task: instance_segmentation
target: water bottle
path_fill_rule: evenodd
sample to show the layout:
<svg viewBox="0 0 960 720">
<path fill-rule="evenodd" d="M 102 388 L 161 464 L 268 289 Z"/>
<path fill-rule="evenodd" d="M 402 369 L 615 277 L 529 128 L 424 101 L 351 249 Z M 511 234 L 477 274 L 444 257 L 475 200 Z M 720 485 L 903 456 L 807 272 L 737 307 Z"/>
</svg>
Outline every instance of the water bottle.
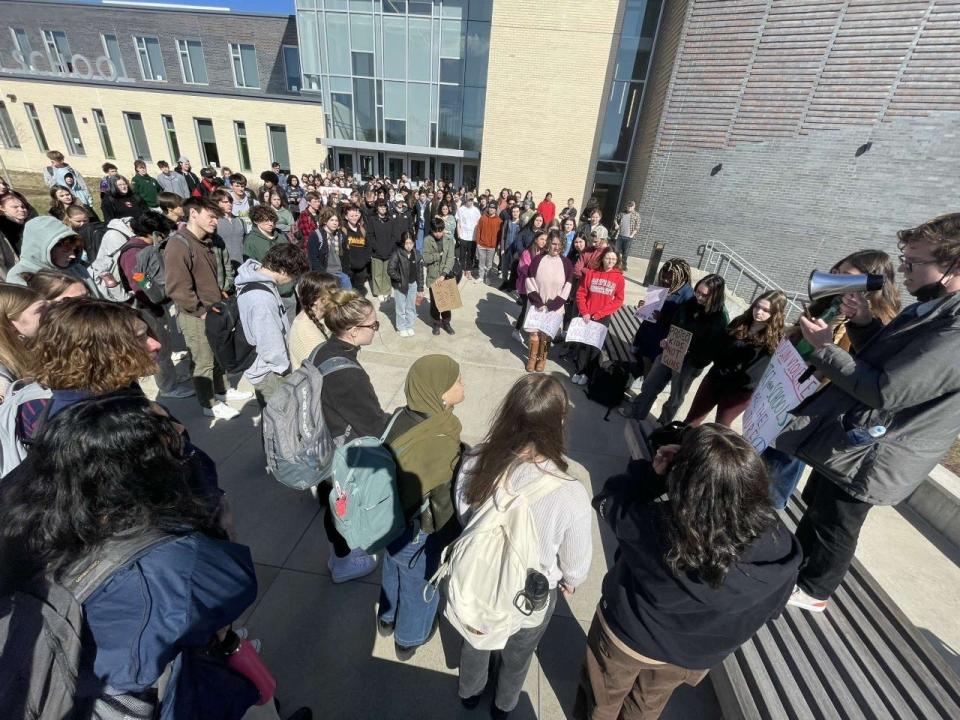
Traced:
<svg viewBox="0 0 960 720">
<path fill-rule="evenodd" d="M 886 434 L 886 428 L 882 424 L 868 427 L 855 427 L 847 432 L 848 440 L 855 445 L 864 445 L 869 444 L 882 437 Z"/>
<path fill-rule="evenodd" d="M 518 595 L 515 601 L 515 605 L 520 612 L 528 616 L 545 608 L 549 599 L 549 581 L 543 574 L 531 568 L 528 572 L 524 588 Z"/>
<path fill-rule="evenodd" d="M 229 630 L 220 645 L 220 650 L 224 653 L 227 666 L 252 682 L 259 692 L 260 698 L 256 705 L 263 705 L 272 700 L 276 689 L 276 681 L 250 641 L 246 639 L 241 639 L 235 632 Z"/>
</svg>

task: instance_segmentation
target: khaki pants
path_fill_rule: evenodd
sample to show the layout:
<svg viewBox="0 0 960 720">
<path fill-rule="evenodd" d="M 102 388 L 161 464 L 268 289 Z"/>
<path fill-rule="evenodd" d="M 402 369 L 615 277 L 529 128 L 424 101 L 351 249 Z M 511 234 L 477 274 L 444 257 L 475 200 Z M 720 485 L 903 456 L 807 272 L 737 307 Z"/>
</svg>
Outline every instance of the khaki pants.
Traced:
<svg viewBox="0 0 960 720">
<path fill-rule="evenodd" d="M 392 294 L 392 285 L 387 270 L 388 261 L 373 258 L 371 262 L 371 288 L 374 295 L 381 296 L 386 295 L 388 296 Z"/>
<path fill-rule="evenodd" d="M 205 324 L 203 320 L 181 312 L 178 316 L 178 323 L 191 357 L 191 373 L 198 400 L 201 406 L 207 408 L 212 407 L 214 403 L 214 394 L 225 394 L 226 390 L 223 370 L 216 361 L 211 348 L 205 334 Z"/>
<path fill-rule="evenodd" d="M 675 689 L 682 684 L 697 685 L 707 674 L 707 670 L 690 670 L 666 663 L 646 662 L 634 657 L 616 645 L 603 627 L 596 613 L 588 633 L 586 659 L 581 674 L 573 715 L 576 720 L 654 720 L 659 717 Z"/>
<path fill-rule="evenodd" d="M 276 373 L 270 372 L 253 385 L 257 401 L 262 412 L 268 401 L 279 389 L 283 384 L 285 377 Z"/>
</svg>

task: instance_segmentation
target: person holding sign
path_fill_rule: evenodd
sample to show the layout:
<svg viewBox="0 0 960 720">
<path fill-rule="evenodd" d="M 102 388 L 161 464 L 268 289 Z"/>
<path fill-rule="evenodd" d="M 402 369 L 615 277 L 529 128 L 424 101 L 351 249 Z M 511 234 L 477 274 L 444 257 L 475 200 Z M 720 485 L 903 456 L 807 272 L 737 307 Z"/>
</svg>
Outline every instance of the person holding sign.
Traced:
<svg viewBox="0 0 960 720">
<path fill-rule="evenodd" d="M 619 266 L 621 256 L 612 248 L 608 248 L 601 260 L 601 268 L 597 270 L 587 270 L 577 292 L 576 300 L 581 319 L 587 322 L 596 322 L 608 326 L 612 315 L 624 304 L 625 284 L 623 273 Z M 575 373 L 571 379 L 574 384 L 585 385 L 600 356 L 600 349 L 586 344 L 578 343 L 575 365 Z"/>
<path fill-rule="evenodd" d="M 655 360 L 650 371 L 644 379 L 641 392 L 629 408 L 619 408 L 620 415 L 642 421 L 647 417 L 659 393 L 670 383 L 671 387 L 670 396 L 662 409 L 658 422 L 664 426 L 673 420 L 694 380 L 714 361 L 717 350 L 726 332 L 728 317 L 724 306 L 725 282 L 721 275 L 711 274 L 699 281 L 694 288 L 694 297 L 677 310 L 671 326 L 690 333 L 692 337 L 677 371 L 669 367 L 662 355 Z M 667 350 L 667 339 L 661 341 L 661 347 Z"/>
<path fill-rule="evenodd" d="M 451 310 L 441 311 L 437 306 L 433 285 L 443 282 L 453 281 L 456 253 L 454 239 L 446 234 L 446 226 L 443 219 L 436 217 L 430 221 L 430 232 L 424 239 L 422 256 L 425 276 L 425 284 L 430 290 L 430 313 L 433 323 L 432 335 L 439 335 L 441 328 L 450 335 L 454 334 L 451 324 Z"/>
<path fill-rule="evenodd" d="M 729 427 L 745 410 L 784 333 L 786 297 L 781 291 L 768 291 L 757 298 L 748 310 L 732 321 L 718 351 L 715 363 L 700 385 L 684 422 L 689 425 L 697 426 L 704 422 L 711 411 L 716 407 L 716 423 Z"/>
<path fill-rule="evenodd" d="M 693 297 L 693 289 L 691 283 L 691 271 L 688 262 L 681 258 L 673 258 L 664 263 L 657 275 L 656 285 L 667 289 L 669 293 L 660 309 L 653 314 L 652 322 L 641 322 L 633 339 L 632 348 L 637 360 L 634 370 L 634 377 L 641 378 L 647 375 L 652 367 L 654 361 L 661 353 L 660 343 L 666 336 L 673 318 L 677 310 Z M 635 383 L 634 390 L 639 391 L 641 387 Z M 640 300 L 638 307 L 644 305 L 644 300 Z"/>
<path fill-rule="evenodd" d="M 511 336 L 522 344 L 523 338 L 521 331 L 523 327 L 528 307 L 528 302 L 526 286 L 526 281 L 532 261 L 538 256 L 546 251 L 548 236 L 545 230 L 537 233 L 529 247 L 522 251 L 517 268 L 516 290 L 520 298 L 521 309 L 515 324 L 515 330 Z"/>
<path fill-rule="evenodd" d="M 525 281 L 529 306 L 528 313 L 549 313 L 557 316 L 557 330 L 562 322 L 565 301 L 569 296 L 573 271 L 573 266 L 568 259 L 561 255 L 564 245 L 560 232 L 556 230 L 551 230 L 548 237 L 547 253 L 537 255 L 530 264 Z M 540 372 L 544 370 L 551 342 L 555 335 L 536 330 L 529 334 L 529 354 L 526 368 L 528 372 L 535 371 Z"/>
</svg>

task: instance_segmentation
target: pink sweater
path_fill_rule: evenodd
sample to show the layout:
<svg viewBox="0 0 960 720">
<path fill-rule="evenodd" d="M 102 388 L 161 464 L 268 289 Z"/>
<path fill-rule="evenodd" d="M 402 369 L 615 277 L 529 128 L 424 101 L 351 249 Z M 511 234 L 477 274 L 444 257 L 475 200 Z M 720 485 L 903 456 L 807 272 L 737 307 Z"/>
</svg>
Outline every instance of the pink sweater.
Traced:
<svg viewBox="0 0 960 720">
<path fill-rule="evenodd" d="M 535 307 L 545 307 L 551 311 L 562 308 L 571 291 L 571 282 L 573 271 L 573 266 L 567 258 L 560 256 L 554 257 L 543 253 L 533 259 L 527 272 L 526 283 L 527 296 L 530 303 Z"/>
</svg>

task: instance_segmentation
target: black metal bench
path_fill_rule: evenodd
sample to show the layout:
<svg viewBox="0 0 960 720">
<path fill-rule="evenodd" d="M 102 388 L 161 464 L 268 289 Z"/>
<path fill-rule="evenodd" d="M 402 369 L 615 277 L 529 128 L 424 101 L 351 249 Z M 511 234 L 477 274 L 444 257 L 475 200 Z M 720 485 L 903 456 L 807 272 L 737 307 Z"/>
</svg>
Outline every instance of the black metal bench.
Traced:
<svg viewBox="0 0 960 720">
<path fill-rule="evenodd" d="M 960 678 L 859 562 L 854 559 L 849 572 L 824 613 L 810 613 L 789 606 L 709 674 L 725 718 L 751 720 L 860 718 L 871 720 L 875 718 L 931 720 L 960 718 Z M 628 446 L 635 457 L 647 456 L 646 442 L 636 422 L 627 423 Z M 801 500 L 794 496 L 782 516 L 788 527 L 793 531 L 805 508 Z"/>
<path fill-rule="evenodd" d="M 609 361 L 617 363 L 630 363 L 632 359 L 631 351 L 632 341 L 640 323 L 635 316 L 635 307 L 624 305 L 612 316 L 604 346 L 603 353 Z"/>
</svg>

